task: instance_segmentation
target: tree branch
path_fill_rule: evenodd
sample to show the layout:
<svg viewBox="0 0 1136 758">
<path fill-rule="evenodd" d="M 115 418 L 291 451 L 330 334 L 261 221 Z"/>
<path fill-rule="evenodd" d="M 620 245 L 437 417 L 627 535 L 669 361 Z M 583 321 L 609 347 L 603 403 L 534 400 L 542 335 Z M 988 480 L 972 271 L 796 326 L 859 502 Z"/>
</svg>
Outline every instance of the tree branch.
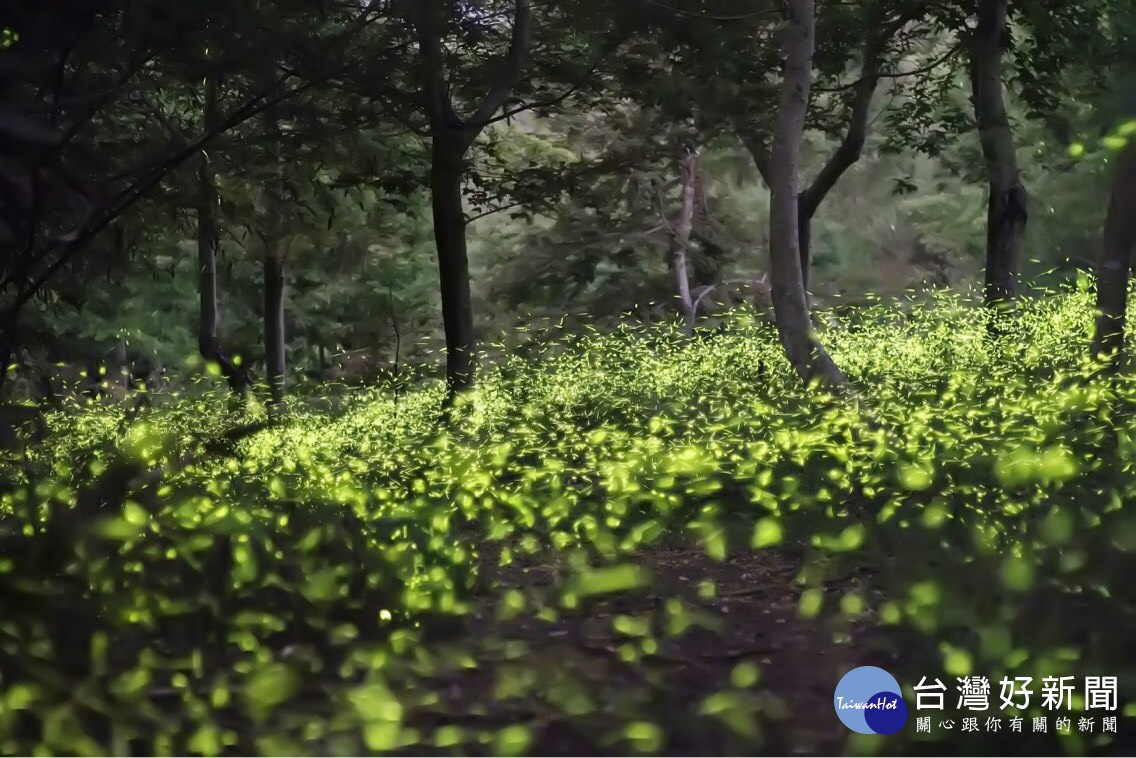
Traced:
<svg viewBox="0 0 1136 758">
<path fill-rule="evenodd" d="M 472 216 L 468 214 L 465 215 L 465 225 L 469 225 L 478 220 L 486 217 L 507 211 L 525 204 L 526 200 L 517 200 L 500 206 L 492 207 L 482 212 Z"/>
<path fill-rule="evenodd" d="M 488 118 L 482 122 L 478 122 L 471 119 L 465 121 L 465 127 L 473 129 L 479 129 L 485 126 L 505 120 L 522 112 L 552 107 L 562 102 L 586 85 L 603 61 L 623 43 L 623 37 L 612 43 L 593 63 L 582 77 L 558 95 L 542 101 L 528 102 L 522 102 L 516 106 L 505 111 L 493 118 Z"/>
<path fill-rule="evenodd" d="M 759 286 L 757 287 L 768 289 L 769 285 L 768 280 L 768 274 L 766 274 L 757 279 L 729 279 L 710 285 L 704 285 L 696 289 L 698 294 L 694 301 L 695 308 L 698 308 L 703 300 L 714 291 L 719 288 L 726 285 L 745 284 Z"/>
<path fill-rule="evenodd" d="M 766 185 L 770 186 L 770 162 L 771 158 L 768 148 L 756 131 L 749 131 L 739 127 L 737 131 L 739 137 L 750 154 L 761 177 Z"/>
<path fill-rule="evenodd" d="M 854 86 L 854 96 L 847 129 L 842 141 L 815 178 L 804 191 L 804 204 L 802 209 L 809 218 L 813 216 L 820 204 L 843 174 L 860 159 L 866 139 L 871 104 L 879 82 L 883 53 L 892 36 L 906 23 L 906 18 L 900 18 L 870 37 L 864 47 L 861 66 L 861 76 Z"/>
<path fill-rule="evenodd" d="M 438 0 L 419 0 L 419 15 L 415 24 L 422 66 L 422 84 L 431 131 L 439 131 L 453 124 L 459 120 L 454 110 L 445 76 L 442 46 L 442 32 L 439 22 L 439 18 L 441 6 Z"/>
<path fill-rule="evenodd" d="M 531 43 L 532 23 L 532 15 L 531 0 L 515 0 L 515 15 L 510 46 L 505 63 L 505 69 L 492 86 L 490 91 L 469 120 L 474 124 L 485 121 L 503 106 L 509 93 L 520 79 L 524 63 Z"/>
<path fill-rule="evenodd" d="M 873 76 L 877 79 L 896 79 L 929 73 L 954 57 L 963 49 L 965 42 L 961 40 L 947 50 L 944 54 L 927 65 L 910 71 L 902 71 L 891 73 L 878 73 Z M 814 87 L 813 92 L 834 93 L 855 88 L 863 83 L 864 76 L 850 83 L 832 88 L 824 88 Z"/>
<path fill-rule="evenodd" d="M 135 183 L 117 194 L 114 199 L 106 204 L 101 218 L 69 239 L 52 264 L 43 272 L 19 291 L 13 302 L 0 316 L 0 323 L 6 322 L 19 312 L 41 287 L 94 237 L 163 180 L 168 174 L 222 134 L 278 103 L 282 102 L 318 84 L 321 80 L 312 79 L 288 90 L 281 90 L 281 85 L 291 77 L 286 74 L 271 83 L 267 88 L 255 94 L 241 106 L 220 122 L 216 128 L 208 131 L 156 165 L 142 172 Z M 10 275 L 0 282 L 0 292 L 13 284 L 14 276 Z M 329 50 L 339 41 L 350 35 L 345 34 L 336 38 L 327 46 Z M 357 30 L 366 24 L 355 24 L 352 29 Z M 404 42 L 393 49 L 407 47 Z M 273 91 L 277 92 L 275 97 L 268 96 Z"/>
</svg>

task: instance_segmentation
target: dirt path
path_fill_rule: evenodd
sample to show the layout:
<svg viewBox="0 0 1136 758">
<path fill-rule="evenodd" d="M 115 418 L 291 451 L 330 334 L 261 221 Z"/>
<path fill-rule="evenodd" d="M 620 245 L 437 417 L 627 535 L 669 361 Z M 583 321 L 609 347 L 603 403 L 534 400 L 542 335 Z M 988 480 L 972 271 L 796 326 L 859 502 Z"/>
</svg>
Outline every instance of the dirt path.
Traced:
<svg viewBox="0 0 1136 758">
<path fill-rule="evenodd" d="M 659 548 L 642 557 L 642 565 L 655 576 L 654 594 L 618 594 L 546 621 L 529 618 L 501 621 L 498 617 L 500 599 L 509 589 L 529 593 L 551 586 L 553 570 L 548 566 L 510 566 L 487 570 L 494 590 L 472 617 L 465 641 L 479 640 L 476 666 L 444 683 L 443 721 L 488 729 L 519 721 L 532 725 L 535 740 L 529 752 L 548 755 L 627 754 L 627 744 L 609 744 L 636 717 L 664 726 L 669 740 L 655 751 L 673 755 L 744 754 L 832 754 L 842 752 L 848 733 L 831 708 L 835 685 L 847 669 L 873 661 L 853 628 L 836 637 L 828 616 L 805 621 L 798 617 L 799 588 L 793 581 L 800 568 L 795 561 L 768 551 L 745 552 L 719 564 L 697 549 Z M 700 702 L 730 686 L 731 673 L 741 663 L 757 664 L 761 676 L 755 685 L 739 688 L 754 699 L 761 735 L 740 736 L 716 720 L 697 717 Z M 673 638 L 660 633 L 666 598 L 679 597 L 712 629 L 696 624 Z M 571 719 L 545 701 L 558 682 L 586 693 L 593 707 Z M 618 618 L 651 619 L 657 647 L 644 655 L 635 634 L 617 632 Z M 502 684 L 523 669 L 536 672 L 526 693 L 510 693 Z M 701 596 L 698 587 L 709 579 L 715 586 L 714 597 Z M 640 651 L 639 659 L 628 663 L 623 656 L 630 648 Z M 833 596 L 847 590 L 853 578 L 840 587 L 828 587 Z"/>
</svg>

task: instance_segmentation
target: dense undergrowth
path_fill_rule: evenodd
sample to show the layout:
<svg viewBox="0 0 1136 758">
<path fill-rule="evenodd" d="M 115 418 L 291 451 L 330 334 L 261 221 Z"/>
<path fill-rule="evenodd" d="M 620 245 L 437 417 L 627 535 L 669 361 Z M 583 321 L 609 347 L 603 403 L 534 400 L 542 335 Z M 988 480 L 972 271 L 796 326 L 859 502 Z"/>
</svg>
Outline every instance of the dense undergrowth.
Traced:
<svg viewBox="0 0 1136 758">
<path fill-rule="evenodd" d="M 853 662 L 877 661 L 908 689 L 921 680 L 983 674 L 994 684 L 1003 676 L 1117 675 L 1122 709 L 1119 734 L 917 734 L 912 723 L 896 736 L 868 738 L 837 730 L 858 753 L 964 752 L 999 739 L 1047 752 L 1114 752 L 1136 705 L 1132 568 L 1136 541 L 1130 409 L 1136 390 L 1129 378 L 1091 379 L 1084 357 L 1092 320 L 1088 291 L 1082 289 L 1023 303 L 1011 338 L 989 339 L 980 313 L 944 297 L 931 307 L 863 309 L 824 334 L 827 344 L 872 411 L 801 389 L 766 325 L 739 320 L 731 330 L 690 341 L 658 329 L 593 336 L 544 359 L 507 362 L 485 376 L 444 432 L 437 422 L 441 391 L 429 386 L 403 393 L 362 392 L 337 414 L 308 413 L 219 447 L 215 441 L 236 422 L 220 402 L 197 399 L 168 404 L 129 421 L 115 408 L 55 413 L 48 446 L 8 465 L 0 555 L 0 752 L 14 753 L 303 754 L 634 751 L 739 752 L 842 749 L 809 734 L 818 723 L 836 723 L 831 698 L 840 670 L 825 668 L 824 656 L 844 648 Z M 815 697 L 764 675 L 786 649 L 732 655 L 691 694 L 675 695 L 690 640 L 711 648 L 743 620 L 716 611 L 713 577 L 726 576 L 744 560 L 773 556 L 791 566 L 798 580 L 787 587 L 797 622 L 824 631 L 800 680 L 817 683 Z M 678 587 L 658 582 L 663 556 L 691 547 Z M 598 653 L 583 637 L 598 624 L 608 642 Z M 1035 696 L 1028 714 L 1047 715 Z"/>
</svg>

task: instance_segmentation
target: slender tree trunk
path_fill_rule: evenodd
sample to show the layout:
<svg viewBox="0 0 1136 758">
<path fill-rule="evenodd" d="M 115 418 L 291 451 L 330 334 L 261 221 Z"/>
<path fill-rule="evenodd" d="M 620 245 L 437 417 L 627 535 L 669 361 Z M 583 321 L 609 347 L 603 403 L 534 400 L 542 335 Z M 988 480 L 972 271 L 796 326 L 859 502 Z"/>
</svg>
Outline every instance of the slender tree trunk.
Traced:
<svg viewBox="0 0 1136 758">
<path fill-rule="evenodd" d="M 266 217 L 260 220 L 263 246 L 262 269 L 263 303 L 263 327 L 266 380 L 269 393 L 268 414 L 271 419 L 281 418 L 286 412 L 285 396 L 286 388 L 286 343 L 285 320 L 286 249 L 284 221 L 286 214 L 284 164 L 280 151 L 282 135 L 276 107 L 269 107 L 263 113 L 265 134 L 270 138 L 270 149 L 275 161 L 275 176 L 265 184 Z"/>
<path fill-rule="evenodd" d="M 1018 290 L 1020 249 L 1028 217 L 1028 197 L 1021 180 L 1011 129 L 1005 105 L 1002 78 L 1002 61 L 1007 33 L 1007 0 L 979 0 L 976 27 L 970 40 L 970 75 L 974 113 L 985 163 L 989 190 L 987 222 L 985 286 L 985 302 L 988 307 L 1000 309 L 1014 300 Z M 991 331 L 999 331 L 996 322 L 991 320 Z"/>
<path fill-rule="evenodd" d="M 237 395 L 244 396 L 251 382 L 246 368 L 222 347 L 218 336 L 219 312 L 217 273 L 217 250 L 219 237 L 216 212 L 218 197 L 212 166 L 207 152 L 202 150 L 198 162 L 197 227 L 199 308 L 198 343 L 200 354 L 204 360 L 217 363 L 231 390 Z M 207 132 L 217 126 L 217 82 L 210 77 L 205 84 L 204 130 Z"/>
<path fill-rule="evenodd" d="M 434 233 L 438 260 L 444 330 L 447 353 L 446 373 L 449 398 L 471 386 L 474 378 L 475 352 L 473 319 L 465 220 L 462 196 L 462 164 L 465 150 L 457 140 L 447 141 L 436 136 L 433 142 L 430 181 Z"/>
<path fill-rule="evenodd" d="M 478 136 L 503 106 L 508 95 L 519 79 L 531 42 L 532 18 L 531 0 L 514 0 L 515 13 L 509 49 L 487 95 L 467 119 L 459 116 L 450 97 L 445 68 L 443 41 L 446 26 L 452 15 L 452 5 L 444 0 L 420 0 L 416 3 L 415 23 L 422 66 L 422 84 L 431 137 L 431 163 L 430 182 L 435 238 L 438 259 L 444 328 L 447 350 L 447 393 L 445 405 L 450 406 L 456 394 L 472 386 L 476 361 L 465 219 L 462 202 L 462 185 L 465 155 Z"/>
<path fill-rule="evenodd" d="M 0 369 L 0 399 L 7 399 L 8 381 L 10 370 L 16 351 L 16 317 L 14 313 L 0 329 Z"/>
<path fill-rule="evenodd" d="M 687 257 L 687 253 L 693 225 L 696 197 L 697 151 L 685 147 L 680 162 L 681 184 L 681 199 L 679 219 L 671 231 L 671 251 L 672 267 L 676 281 L 678 296 L 683 314 L 686 334 L 693 337 L 697 315 L 697 309 L 691 293 Z"/>
<path fill-rule="evenodd" d="M 879 19 L 881 26 L 866 39 L 862 53 L 860 76 L 852 88 L 853 94 L 846 131 L 841 142 L 809 186 L 797 193 L 797 217 L 800 265 L 802 273 L 802 283 L 809 303 L 811 271 L 811 226 L 818 209 L 844 173 L 860 160 L 867 138 L 871 105 L 878 86 L 883 55 L 889 41 L 906 23 L 903 17 L 883 24 L 878 3 L 871 12 L 873 19 Z M 760 133 L 742 129 L 739 133 L 767 187 L 771 180 L 770 158 L 766 140 Z"/>
<path fill-rule="evenodd" d="M 883 55 L 889 41 L 905 22 L 902 17 L 890 22 L 869 35 L 864 45 L 860 69 L 860 76 L 853 87 L 853 97 L 848 118 L 848 125 L 841 143 L 829 158 L 809 186 L 798 195 L 798 233 L 800 241 L 800 256 L 804 288 L 809 294 L 811 265 L 811 227 L 813 219 L 822 203 L 843 175 L 860 160 L 867 138 L 871 106 L 878 86 Z M 878 19 L 881 9 L 877 3 L 871 12 L 871 18 Z"/>
<path fill-rule="evenodd" d="M 286 369 L 285 362 L 285 272 L 286 268 L 284 248 L 278 241 L 265 245 L 263 258 L 264 324 L 266 375 L 270 396 L 269 413 L 274 416 L 282 415 L 285 410 Z"/>
<path fill-rule="evenodd" d="M 808 104 L 815 44 L 815 12 L 813 0 L 789 0 L 789 22 L 785 30 L 785 62 L 769 167 L 770 203 L 770 275 L 775 324 L 791 365 L 806 382 L 818 381 L 824 384 L 843 387 L 848 382 L 813 333 L 804 286 L 800 250 L 798 208 L 798 162 Z"/>
<path fill-rule="evenodd" d="M 1107 216 L 1105 221 L 1097 275 L 1097 312 L 1096 331 L 1092 347 L 1093 358 L 1108 360 L 1112 369 L 1119 369 L 1124 363 L 1124 335 L 1129 278 L 1133 248 L 1136 243 L 1136 141 L 1130 141 L 1120 154 L 1116 164 Z"/>
</svg>

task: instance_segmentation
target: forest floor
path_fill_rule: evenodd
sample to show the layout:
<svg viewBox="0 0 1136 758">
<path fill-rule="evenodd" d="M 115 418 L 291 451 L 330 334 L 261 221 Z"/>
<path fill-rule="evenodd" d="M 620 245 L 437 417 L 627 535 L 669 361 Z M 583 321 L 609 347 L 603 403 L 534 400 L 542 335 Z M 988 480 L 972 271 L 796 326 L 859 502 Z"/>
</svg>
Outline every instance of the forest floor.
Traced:
<svg viewBox="0 0 1136 758">
<path fill-rule="evenodd" d="M 637 557 L 655 579 L 655 594 L 629 593 L 606 597 L 570 612 L 561 612 L 554 623 L 546 624 L 530 618 L 502 623 L 494 612 L 502 592 L 511 589 L 529 592 L 553 586 L 556 567 L 549 565 L 486 566 L 484 570 L 493 587 L 471 616 L 465 632 L 483 639 L 508 639 L 525 643 L 525 664 L 554 676 L 564 674 L 595 685 L 594 694 L 602 711 L 606 702 L 621 703 L 621 692 L 652 690 L 651 717 L 670 731 L 666 755 L 723 755 L 738 750 L 736 737 L 726 741 L 726 729 L 707 729 L 707 723 L 689 724 L 692 705 L 728 687 L 731 672 L 743 660 L 756 664 L 761 672 L 760 691 L 764 694 L 763 717 L 776 719 L 761 728 L 767 754 L 842 754 L 850 732 L 840 722 L 832 707 L 835 686 L 846 671 L 858 665 L 887 665 L 865 642 L 871 625 L 863 624 L 838 633 L 825 616 L 804 621 L 797 612 L 801 589 L 794 581 L 800 569 L 797 559 L 771 551 L 742 551 L 724 563 L 710 559 L 702 548 L 655 547 Z M 660 643 L 660 649 L 632 665 L 621 659 L 619 648 L 628 638 L 613 630 L 612 620 L 618 616 L 647 617 L 661 609 L 663 598 L 680 598 L 689 607 L 719 621 L 713 631 L 699 626 Z M 555 717 L 544 722 L 538 707 L 531 715 L 536 737 L 531 753 L 548 755 L 625 754 L 626 746 L 605 747 L 599 735 L 571 727 Z M 475 713 L 484 693 L 492 690 L 499 662 L 488 655 L 479 657 L 476 674 L 451 681 L 446 687 L 451 712 Z M 854 575 L 825 586 L 832 598 L 861 585 Z M 515 722 L 518 714 L 484 714 L 489 721 Z M 702 597 L 697 588 L 708 581 L 715 585 L 714 597 Z"/>
<path fill-rule="evenodd" d="M 0 697 L 22 701 L 30 727 L 9 738 L 0 707 L 0 754 L 106 754 L 134 739 L 139 754 L 782 755 L 1136 755 L 1133 558 L 1136 548 L 1130 407 L 1136 407 L 1136 384 L 1128 377 L 1105 386 L 1083 356 L 1083 332 L 1093 321 L 1090 294 L 1024 303 L 1021 334 L 992 349 L 985 320 L 955 308 L 890 317 L 885 312 L 825 338 L 856 385 L 871 389 L 875 434 L 857 409 L 802 391 L 771 336 L 750 325 L 700 341 L 610 334 L 576 352 L 486 375 L 451 429 L 439 429 L 437 386 L 400 394 L 362 392 L 336 414 L 299 414 L 236 442 L 233 416 L 225 399 L 187 397 L 133 419 L 103 407 L 52 415 L 53 440 L 26 460 L 8 460 L 14 491 L 0 494 L 4 554 L 19 571 L 0 572 L 0 655 L 25 667 L 32 694 L 6 664 Z M 1004 713 L 1034 730 L 953 728 L 952 718 L 977 710 L 952 696 L 967 677 L 1043 678 L 1118 678 L 1113 707 L 1046 707 L 1039 696 Z M 879 665 L 903 687 L 910 718 L 892 735 L 854 733 L 833 712 L 834 691 L 847 670 Z M 912 688 L 925 677 L 950 683 L 932 734 Z M 157 462 L 165 478 L 128 492 L 120 471 Z M 1088 710 L 1120 711 L 1120 729 L 1070 728 Z M 96 659 L 95 639 L 131 648 Z M 55 675 L 114 665 L 83 682 Z M 92 735 L 79 732 L 77 713 L 96 721 Z"/>
</svg>

